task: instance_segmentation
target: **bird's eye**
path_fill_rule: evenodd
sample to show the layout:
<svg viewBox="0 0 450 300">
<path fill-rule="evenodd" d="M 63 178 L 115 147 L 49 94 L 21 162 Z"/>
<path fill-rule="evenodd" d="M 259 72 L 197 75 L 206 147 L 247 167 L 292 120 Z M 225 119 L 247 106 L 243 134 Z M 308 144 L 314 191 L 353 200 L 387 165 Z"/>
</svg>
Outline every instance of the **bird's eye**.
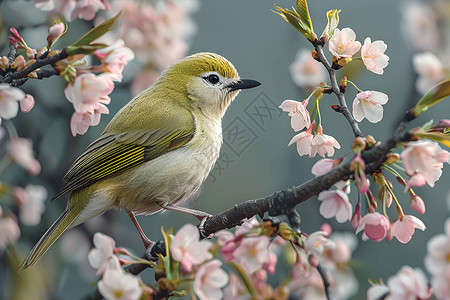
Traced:
<svg viewBox="0 0 450 300">
<path fill-rule="evenodd" d="M 212 84 L 216 84 L 219 83 L 220 80 L 218 76 L 214 74 L 210 74 L 212 75 L 206 76 L 208 77 L 204 78 Z"/>
</svg>

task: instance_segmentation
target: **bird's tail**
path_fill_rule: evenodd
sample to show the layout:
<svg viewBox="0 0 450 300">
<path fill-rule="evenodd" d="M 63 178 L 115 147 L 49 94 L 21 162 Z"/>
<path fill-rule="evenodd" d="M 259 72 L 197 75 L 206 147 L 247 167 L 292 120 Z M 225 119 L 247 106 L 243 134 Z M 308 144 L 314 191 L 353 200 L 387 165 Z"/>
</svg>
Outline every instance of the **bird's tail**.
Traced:
<svg viewBox="0 0 450 300">
<path fill-rule="evenodd" d="M 56 240 L 64 233 L 80 214 L 81 210 L 71 209 L 67 208 L 61 215 L 51 226 L 40 239 L 36 244 L 28 255 L 21 263 L 19 266 L 19 271 L 26 269 L 35 265 L 47 251 Z"/>
</svg>

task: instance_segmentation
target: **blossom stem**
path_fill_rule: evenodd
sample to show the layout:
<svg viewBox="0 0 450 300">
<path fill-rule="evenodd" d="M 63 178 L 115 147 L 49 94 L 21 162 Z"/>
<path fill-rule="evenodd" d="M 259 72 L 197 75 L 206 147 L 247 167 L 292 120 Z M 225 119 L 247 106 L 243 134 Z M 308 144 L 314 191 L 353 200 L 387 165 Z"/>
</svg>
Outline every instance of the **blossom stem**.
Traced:
<svg viewBox="0 0 450 300">
<path fill-rule="evenodd" d="M 389 185 L 386 181 L 387 180 L 383 179 L 385 183 L 385 185 L 389 191 L 393 198 L 397 206 L 397 207 L 401 207 L 401 206 L 393 191 Z"/>
<path fill-rule="evenodd" d="M 355 83 L 349 80 L 345 80 L 346 83 L 349 83 L 354 86 L 354 87 L 358 92 L 358 93 L 362 91 L 363 90 L 361 90 L 357 87 Z"/>
<path fill-rule="evenodd" d="M 321 63 L 324 65 L 328 72 L 330 78 L 332 91 L 337 95 L 340 105 L 340 111 L 349 122 L 355 136 L 355 137 L 364 136 L 360 129 L 357 121 L 353 117 L 350 112 L 347 106 L 344 93 L 340 92 L 340 88 L 336 78 L 335 71 L 331 66 L 325 56 L 323 52 L 323 46 L 319 45 L 315 45 L 315 49 L 318 54 L 318 57 Z"/>
<path fill-rule="evenodd" d="M 395 176 L 396 176 L 396 178 L 400 179 L 405 186 L 406 186 L 407 183 L 405 179 L 394 169 L 387 165 L 383 165 L 382 164 L 381 169 L 385 169 L 389 171 Z"/>
</svg>

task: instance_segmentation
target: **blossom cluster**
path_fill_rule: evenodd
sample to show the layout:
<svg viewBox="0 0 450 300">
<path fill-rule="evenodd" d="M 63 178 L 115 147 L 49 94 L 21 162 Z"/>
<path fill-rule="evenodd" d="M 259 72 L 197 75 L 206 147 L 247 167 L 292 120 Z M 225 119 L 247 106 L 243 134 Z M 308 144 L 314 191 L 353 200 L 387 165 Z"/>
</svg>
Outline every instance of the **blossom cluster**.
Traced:
<svg viewBox="0 0 450 300">
<path fill-rule="evenodd" d="M 107 0 L 91 0 L 87 1 L 77 0 L 67 0 L 63 1 L 51 0 L 34 0 L 35 6 L 40 9 L 44 11 L 48 11 L 52 14 L 59 15 L 63 17 L 68 21 L 73 21 L 78 18 L 83 19 L 88 21 L 93 20 L 97 12 L 103 10 L 107 10 L 111 7 Z"/>
<path fill-rule="evenodd" d="M 246 221 L 232 233 L 224 230 L 216 233 L 216 242 L 200 240 L 197 226 L 185 224 L 176 234 L 164 233 L 167 248 L 165 256 L 160 255 L 157 263 L 152 263 L 136 257 L 123 248 L 116 248 L 114 239 L 98 232 L 94 236 L 94 248 L 90 252 L 88 257 L 90 263 L 102 277 L 98 284 L 99 291 L 107 299 L 130 299 L 138 299 L 143 295 L 154 297 L 163 292 L 173 296 L 181 296 L 193 292 L 200 300 L 219 299 L 247 299 L 252 297 L 259 299 L 286 299 L 291 295 L 301 295 L 303 299 L 318 299 L 314 296 L 323 292 L 322 278 L 317 270 L 319 262 L 327 267 L 327 275 L 331 283 L 331 294 L 340 299 L 347 299 L 356 293 L 358 285 L 352 271 L 348 266 L 356 242 L 354 236 L 345 234 L 331 233 L 331 227 L 327 224 L 322 225 L 322 230 L 309 235 L 294 231 L 284 223 L 276 225 L 269 221 L 259 222 L 254 218 Z M 159 284 L 155 285 L 144 284 L 140 278 L 127 273 L 120 267 L 135 263 L 147 263 L 156 269 L 155 277 Z M 270 274 L 274 273 L 282 256 L 292 271 L 292 279 L 278 280 L 278 286 L 274 286 Z M 224 263 L 230 267 L 228 272 L 223 269 Z M 193 291 L 189 287 L 185 282 L 192 282 Z"/>
<path fill-rule="evenodd" d="M 450 296 L 450 264 L 448 260 L 450 253 L 450 219 L 447 219 L 445 226 L 445 234 L 439 234 L 431 238 L 427 244 L 427 253 L 424 260 L 426 269 L 431 275 L 431 282 L 429 283 L 423 271 L 418 268 L 413 269 L 409 266 L 405 266 L 396 274 L 388 279 L 386 285 L 381 279 L 378 283 L 373 283 L 367 292 L 367 299 L 371 300 L 380 299 L 387 296 L 391 299 L 404 299 L 408 298 L 423 299 L 430 299 L 433 294 L 438 299 L 448 299 Z"/>
</svg>

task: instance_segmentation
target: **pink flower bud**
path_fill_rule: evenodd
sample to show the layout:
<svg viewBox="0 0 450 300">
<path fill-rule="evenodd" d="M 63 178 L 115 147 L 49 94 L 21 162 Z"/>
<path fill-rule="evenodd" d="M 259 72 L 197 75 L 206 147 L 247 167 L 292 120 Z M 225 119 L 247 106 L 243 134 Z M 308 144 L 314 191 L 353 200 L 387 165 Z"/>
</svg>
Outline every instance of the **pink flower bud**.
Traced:
<svg viewBox="0 0 450 300">
<path fill-rule="evenodd" d="M 415 194 L 413 194 L 410 200 L 410 204 L 412 209 L 421 214 L 424 214 L 426 210 L 424 202 L 422 199 L 422 198 Z"/>
<path fill-rule="evenodd" d="M 8 41 L 13 45 L 18 45 L 19 43 L 19 42 L 23 41 L 22 37 L 20 35 L 17 30 L 13 27 L 12 26 L 9 30 L 10 36 L 8 37 Z"/>
<path fill-rule="evenodd" d="M 361 206 L 359 202 L 358 202 L 356 206 L 351 220 L 353 228 L 355 229 L 358 228 L 359 225 L 361 221 L 362 217 L 361 212 L 360 213 Z"/>
<path fill-rule="evenodd" d="M 65 26 L 64 23 L 56 23 L 48 29 L 48 34 L 47 39 L 48 43 L 52 43 L 54 39 L 58 38 L 63 34 L 65 30 Z"/>
<path fill-rule="evenodd" d="M 323 223 L 320 228 L 320 231 L 326 232 L 329 238 L 329 236 L 330 236 L 332 232 L 332 228 L 330 224 L 326 223 Z"/>
<path fill-rule="evenodd" d="M 35 101 L 33 96 L 29 94 L 26 94 L 24 98 L 19 102 L 21 111 L 26 113 L 27 112 L 28 112 L 34 107 Z"/>
</svg>

